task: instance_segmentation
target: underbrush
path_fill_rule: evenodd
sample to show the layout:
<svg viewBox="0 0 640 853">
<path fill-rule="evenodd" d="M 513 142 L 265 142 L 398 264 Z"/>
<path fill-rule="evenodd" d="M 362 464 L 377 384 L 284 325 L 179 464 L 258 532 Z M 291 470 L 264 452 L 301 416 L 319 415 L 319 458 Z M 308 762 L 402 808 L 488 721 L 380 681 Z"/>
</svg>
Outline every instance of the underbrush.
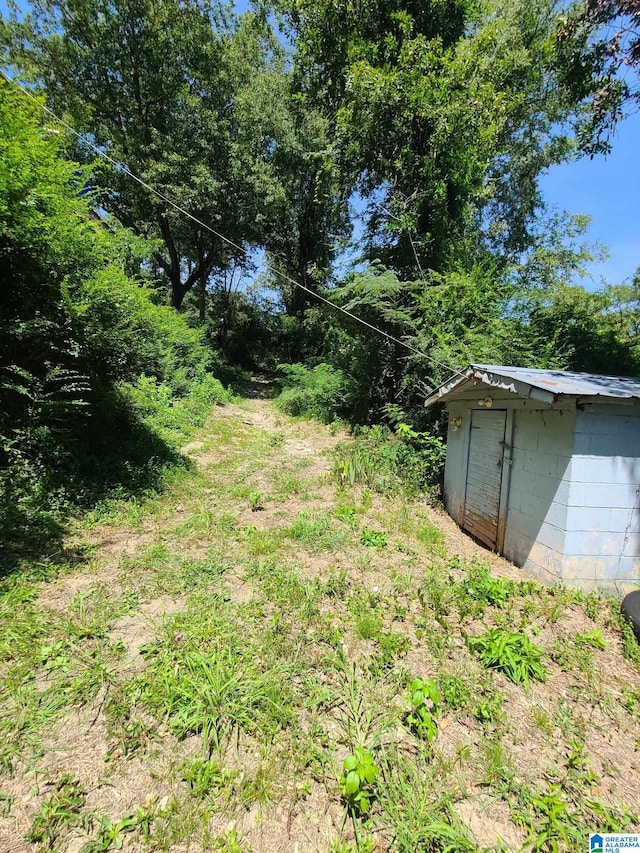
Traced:
<svg viewBox="0 0 640 853">
<path fill-rule="evenodd" d="M 34 557 L 57 550 L 70 514 L 108 495 L 125 496 L 142 495 L 158 487 L 167 468 L 180 461 L 175 449 L 203 420 L 211 406 L 228 398 L 216 376 L 226 371 L 222 357 L 207 345 L 204 332 L 164 303 L 149 272 L 154 243 L 139 238 L 116 221 L 96 214 L 95 200 L 86 189 L 96 181 L 91 169 L 66 160 L 63 140 L 43 131 L 41 109 L 0 81 L 0 255 L 0 420 L 0 550 L 5 572 L 21 555 Z"/>
<path fill-rule="evenodd" d="M 351 384 L 343 372 L 325 363 L 320 363 L 311 369 L 301 364 L 281 364 L 277 367 L 283 375 L 281 392 L 275 402 L 282 411 L 292 416 L 312 417 L 326 423 L 330 423 L 347 414 L 352 391 Z"/>
<path fill-rule="evenodd" d="M 332 473 L 341 485 L 363 484 L 380 493 L 396 493 L 415 494 L 426 491 L 433 497 L 438 496 L 443 472 L 445 449 L 441 439 L 424 432 L 417 432 L 405 424 L 400 424 L 394 432 L 386 426 L 359 427 L 354 432 L 353 440 L 338 445 L 334 452 Z"/>
<path fill-rule="evenodd" d="M 209 373 L 192 382 L 186 396 L 178 396 L 169 385 L 152 377 L 142 376 L 134 383 L 127 383 L 105 396 L 95 414 L 89 412 L 57 429 L 44 424 L 15 431 L 11 440 L 5 442 L 5 465 L 0 471 L 0 541 L 3 545 L 0 560 L 0 575 L 8 573 L 24 559 L 60 552 L 63 536 L 70 517 L 105 501 L 139 499 L 161 490 L 168 471 L 190 464 L 179 452 L 179 448 L 205 420 L 213 406 L 229 401 L 231 394 Z"/>
</svg>

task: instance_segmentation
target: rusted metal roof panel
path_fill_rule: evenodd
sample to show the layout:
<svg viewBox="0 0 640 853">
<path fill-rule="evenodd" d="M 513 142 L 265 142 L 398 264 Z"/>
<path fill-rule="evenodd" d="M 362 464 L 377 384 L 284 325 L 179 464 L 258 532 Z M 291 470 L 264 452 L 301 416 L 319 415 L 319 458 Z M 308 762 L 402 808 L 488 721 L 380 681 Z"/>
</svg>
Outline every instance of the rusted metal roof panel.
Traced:
<svg viewBox="0 0 640 853">
<path fill-rule="evenodd" d="M 462 390 L 471 382 L 479 381 L 490 387 L 500 388 L 521 396 L 530 397 L 550 403 L 561 396 L 586 397 L 599 397 L 611 399 L 640 399 L 640 377 L 624 377 L 554 370 L 541 370 L 497 365 L 471 364 L 462 378 L 458 377 L 443 385 L 431 394 L 425 401 L 426 407 Z"/>
</svg>

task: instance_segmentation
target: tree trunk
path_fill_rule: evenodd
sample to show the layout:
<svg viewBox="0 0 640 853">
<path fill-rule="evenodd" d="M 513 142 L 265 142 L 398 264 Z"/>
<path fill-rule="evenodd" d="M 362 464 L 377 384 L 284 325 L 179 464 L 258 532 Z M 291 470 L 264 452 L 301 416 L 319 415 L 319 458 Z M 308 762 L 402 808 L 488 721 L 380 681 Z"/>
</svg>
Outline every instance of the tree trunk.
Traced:
<svg viewBox="0 0 640 853">
<path fill-rule="evenodd" d="M 185 295 L 187 291 L 180 282 L 176 283 L 172 281 L 171 292 L 171 303 L 172 307 L 178 310 L 180 309 Z"/>
<path fill-rule="evenodd" d="M 201 324 L 204 324 L 206 319 L 206 277 L 204 274 L 201 278 L 200 283 L 198 297 L 199 295 L 199 319 Z"/>
</svg>

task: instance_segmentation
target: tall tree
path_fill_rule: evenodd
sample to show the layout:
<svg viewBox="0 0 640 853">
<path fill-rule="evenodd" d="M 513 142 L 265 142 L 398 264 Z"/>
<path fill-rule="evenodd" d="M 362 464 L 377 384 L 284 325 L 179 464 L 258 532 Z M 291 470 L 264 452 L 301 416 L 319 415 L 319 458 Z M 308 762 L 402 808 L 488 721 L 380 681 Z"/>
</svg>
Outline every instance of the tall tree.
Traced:
<svg viewBox="0 0 640 853">
<path fill-rule="evenodd" d="M 472 266 L 486 249 L 515 254 L 527 246 L 541 201 L 536 181 L 544 169 L 568 156 L 573 146 L 568 130 L 597 88 L 597 79 L 588 80 L 579 95 L 564 84 L 558 57 L 557 32 L 563 17 L 554 0 L 491 0 L 487 3 L 464 0 L 449 3 L 388 0 L 353 4 L 330 0 L 286 4 L 287 18 L 296 35 L 296 61 L 302 84 L 323 108 L 336 130 L 341 170 L 368 202 L 369 258 L 379 258 L 406 277 L 420 277 L 428 269 L 442 272 L 463 258 Z M 561 48 L 579 51 L 583 36 L 578 34 Z"/>
<path fill-rule="evenodd" d="M 222 0 L 35 0 L 30 15 L 7 28 L 10 60 L 44 86 L 49 103 L 57 111 L 70 115 L 75 125 L 107 153 L 204 223 L 222 232 L 240 247 L 258 240 L 271 178 L 271 138 L 254 125 L 248 131 L 246 121 L 255 119 L 256 110 L 246 107 L 255 100 L 255 78 L 268 74 L 279 50 L 262 18 L 249 13 L 238 20 Z M 102 196 L 101 204 L 137 233 L 160 240 L 154 261 L 170 283 L 172 304 L 179 308 L 186 293 L 198 284 L 203 292 L 213 271 L 223 269 L 242 254 L 117 169 L 109 174 L 110 191 Z M 96 155 L 80 146 L 75 153 L 82 157 Z"/>
</svg>

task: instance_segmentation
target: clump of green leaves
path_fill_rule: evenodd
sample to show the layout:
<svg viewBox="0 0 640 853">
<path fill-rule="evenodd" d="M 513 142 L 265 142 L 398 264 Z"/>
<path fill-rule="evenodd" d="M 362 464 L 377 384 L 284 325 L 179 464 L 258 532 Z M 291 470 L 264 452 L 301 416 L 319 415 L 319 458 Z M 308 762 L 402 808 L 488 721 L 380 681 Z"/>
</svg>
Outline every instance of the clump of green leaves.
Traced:
<svg viewBox="0 0 640 853">
<path fill-rule="evenodd" d="M 350 395 L 350 382 L 342 371 L 326 363 L 319 364 L 312 368 L 297 364 L 279 364 L 278 369 L 282 375 L 283 390 L 276 399 L 276 405 L 288 415 L 312 417 L 327 423 L 331 422 L 347 408 Z"/>
<path fill-rule="evenodd" d="M 248 498 L 249 506 L 252 512 L 256 512 L 263 509 L 263 500 L 262 495 L 260 491 L 255 490 L 250 492 Z"/>
<path fill-rule="evenodd" d="M 624 657 L 640 667 L 640 644 L 635 635 L 632 623 L 624 617 L 620 617 L 620 624 L 622 636 L 622 649 Z"/>
<path fill-rule="evenodd" d="M 363 484 L 380 493 L 398 493 L 415 494 L 425 491 L 435 491 L 439 483 L 444 462 L 444 446 L 441 439 L 427 433 L 417 433 L 408 426 L 406 431 L 393 432 L 388 427 L 377 425 L 370 427 L 359 427 L 352 440 L 338 445 L 334 452 L 332 473 L 341 485 Z"/>
<path fill-rule="evenodd" d="M 31 828 L 27 836 L 27 840 L 32 843 L 40 844 L 44 850 L 55 850 L 56 842 L 61 834 L 82 822 L 82 810 L 85 804 L 86 794 L 81 787 L 72 777 L 65 775 L 58 780 L 53 791 L 43 802 L 39 811 L 33 819 Z"/>
<path fill-rule="evenodd" d="M 471 696 L 469 688 L 462 679 L 456 676 L 444 676 L 438 679 L 438 685 L 442 698 L 443 704 L 452 709 L 458 709 L 463 708 L 469 703 Z"/>
<path fill-rule="evenodd" d="M 343 761 L 343 770 L 339 780 L 339 790 L 349 810 L 354 814 L 367 814 L 376 795 L 376 782 L 379 775 L 379 769 L 370 751 L 361 747 L 356 747 L 352 753 Z"/>
<path fill-rule="evenodd" d="M 469 615 L 476 616 L 481 614 L 488 605 L 503 608 L 508 600 L 516 591 L 516 584 L 508 579 L 492 577 L 487 566 L 475 561 L 467 567 L 467 577 L 456 584 L 455 589 L 458 606 L 461 616 Z"/>
<path fill-rule="evenodd" d="M 542 661 L 544 650 L 533 643 L 526 635 L 512 632 L 499 628 L 490 629 L 480 636 L 469 639 L 469 645 L 478 655 L 480 661 L 484 667 L 500 670 L 510 681 L 516 684 L 521 684 L 528 690 L 531 679 L 543 682 L 546 678 L 546 669 Z"/>
<path fill-rule="evenodd" d="M 422 739 L 430 743 L 435 739 L 438 730 L 436 721 L 439 711 L 442 698 L 434 679 L 427 679 L 417 678 L 412 681 L 408 689 L 411 709 L 407 715 L 406 721 L 410 728 Z"/>
<path fill-rule="evenodd" d="M 383 531 L 377 531 L 379 530 L 365 528 L 362 531 L 360 538 L 361 544 L 374 547 L 381 548 L 387 547 L 388 543 L 386 535 Z"/>
</svg>

